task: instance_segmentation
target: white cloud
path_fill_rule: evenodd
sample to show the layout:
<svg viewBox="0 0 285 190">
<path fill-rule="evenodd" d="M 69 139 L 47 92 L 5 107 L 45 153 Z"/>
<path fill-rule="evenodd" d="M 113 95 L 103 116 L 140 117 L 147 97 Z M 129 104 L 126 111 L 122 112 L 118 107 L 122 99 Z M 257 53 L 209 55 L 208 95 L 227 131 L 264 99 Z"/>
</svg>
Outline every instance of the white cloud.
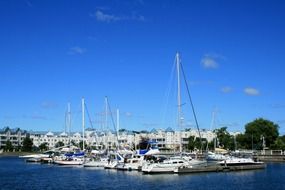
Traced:
<svg viewBox="0 0 285 190">
<path fill-rule="evenodd" d="M 202 64 L 204 68 L 210 69 L 214 69 L 218 67 L 218 64 L 214 58 L 210 57 L 204 57 L 203 59 L 202 57 L 201 64 Z"/>
<path fill-rule="evenodd" d="M 125 116 L 128 117 L 132 117 L 134 115 L 130 112 L 125 112 Z"/>
<path fill-rule="evenodd" d="M 118 17 L 114 15 L 103 13 L 102 11 L 98 10 L 97 10 L 95 14 L 90 14 L 90 16 L 94 17 L 98 20 L 96 21 L 105 22 L 109 22 L 121 20 L 123 18 Z"/>
<path fill-rule="evenodd" d="M 119 16 L 111 14 L 104 13 L 102 10 L 98 10 L 94 13 L 91 13 L 90 15 L 91 17 L 95 17 L 97 21 L 102 22 L 113 22 L 127 20 L 141 21 L 145 21 L 145 20 L 144 16 L 140 15 L 134 14 L 131 16 Z"/>
<path fill-rule="evenodd" d="M 233 91 L 233 89 L 231 87 L 227 86 L 225 87 L 224 87 L 220 90 L 224 93 L 229 93 Z"/>
<path fill-rule="evenodd" d="M 69 54 L 84 54 L 86 51 L 86 49 L 76 46 L 75 47 L 71 47 L 69 51 Z"/>
<path fill-rule="evenodd" d="M 215 53 L 211 53 L 209 54 L 205 54 L 201 60 L 201 64 L 204 68 L 209 69 L 215 69 L 219 67 L 219 63 L 217 62 L 219 62 L 226 59 L 223 55 L 220 55 Z"/>
<path fill-rule="evenodd" d="M 256 96 L 260 95 L 260 94 L 259 90 L 251 87 L 248 87 L 244 89 L 244 93 L 250 96 Z"/>
</svg>

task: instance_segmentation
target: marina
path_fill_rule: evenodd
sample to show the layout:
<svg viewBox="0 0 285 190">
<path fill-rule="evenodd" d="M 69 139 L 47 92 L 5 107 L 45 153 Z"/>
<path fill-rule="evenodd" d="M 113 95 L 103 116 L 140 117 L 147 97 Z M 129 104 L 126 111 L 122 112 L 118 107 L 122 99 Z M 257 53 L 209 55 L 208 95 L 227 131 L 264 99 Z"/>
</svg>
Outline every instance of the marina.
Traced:
<svg viewBox="0 0 285 190">
<path fill-rule="evenodd" d="M 216 190 L 225 189 L 253 189 L 266 190 L 273 187 L 278 190 L 285 188 L 284 177 L 285 164 L 277 163 L 270 163 L 263 169 L 233 172 L 217 172 L 195 173 L 185 173 L 184 175 L 170 174 L 145 175 L 137 171 L 106 170 L 99 168 L 93 168 L 78 166 L 61 166 L 54 164 L 26 163 L 23 159 L 14 156 L 10 157 L 4 156 L 0 157 L 0 171 L 1 179 L 0 181 L 1 189 L 114 189 L 118 190 L 123 189 L 194 189 L 212 189 Z"/>
<path fill-rule="evenodd" d="M 281 85 L 284 80 L 285 58 L 285 1 L 263 1 L 253 0 L 245 1 L 207 0 L 203 1 L 185 0 L 157 0 L 94 1 L 66 0 L 57 1 L 39 0 L 1 0 L 0 5 L 1 44 L 0 69 L 1 76 L 0 113 L 0 190 L 98 190 L 285 190 L 285 92 Z"/>
</svg>

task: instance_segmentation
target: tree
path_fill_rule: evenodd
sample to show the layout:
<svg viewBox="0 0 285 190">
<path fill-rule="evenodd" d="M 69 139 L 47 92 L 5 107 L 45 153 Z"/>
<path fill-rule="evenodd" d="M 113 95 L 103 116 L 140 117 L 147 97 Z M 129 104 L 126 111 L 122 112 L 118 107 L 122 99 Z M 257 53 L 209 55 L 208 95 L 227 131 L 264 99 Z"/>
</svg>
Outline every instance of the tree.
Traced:
<svg viewBox="0 0 285 190">
<path fill-rule="evenodd" d="M 266 147 L 269 147 L 274 144 L 276 139 L 278 138 L 279 132 L 278 133 L 279 126 L 271 121 L 263 119 L 264 118 L 259 118 L 245 125 L 245 134 L 244 140 L 245 140 L 244 144 L 246 148 L 252 148 L 252 143 L 255 149 L 262 149 L 262 138 L 264 137 Z"/>
<path fill-rule="evenodd" d="M 26 152 L 31 152 L 32 150 L 33 145 L 33 141 L 27 136 L 25 139 L 24 137 L 22 150 Z"/>
<path fill-rule="evenodd" d="M 270 147 L 270 149 L 281 150 L 285 150 L 285 134 L 284 136 L 278 137 L 274 143 L 274 145 L 273 143 Z"/>
<path fill-rule="evenodd" d="M 234 140 L 233 136 L 231 136 L 227 130 L 227 127 L 222 127 L 222 128 L 214 130 L 214 131 L 216 134 L 218 141 L 218 146 L 220 146 L 222 148 L 227 149 L 234 150 Z"/>
<path fill-rule="evenodd" d="M 45 142 L 43 144 L 42 142 L 39 146 L 39 149 L 42 151 L 46 151 L 48 148 L 48 144 L 49 143 Z"/>
<path fill-rule="evenodd" d="M 190 136 L 188 139 L 188 150 L 193 151 L 194 151 L 195 147 L 196 147 L 195 144 L 195 136 Z"/>
<path fill-rule="evenodd" d="M 188 150 L 193 151 L 193 150 L 198 149 L 200 150 L 202 147 L 202 150 L 204 150 L 207 148 L 205 147 L 207 144 L 207 140 L 206 138 L 202 138 L 201 141 L 199 137 L 191 136 L 188 138 L 188 147 L 187 145 Z M 202 146 L 201 144 L 202 142 Z"/>
<path fill-rule="evenodd" d="M 55 149 L 56 148 L 64 146 L 64 143 L 62 141 L 58 141 L 55 145 Z"/>
<path fill-rule="evenodd" d="M 79 147 L 82 151 L 83 149 L 83 141 L 81 140 L 78 145 L 79 145 Z M 85 150 L 87 148 L 87 144 L 85 140 L 84 142 L 84 143 L 85 148 L 84 146 Z"/>
<path fill-rule="evenodd" d="M 12 151 L 13 151 L 14 148 L 10 140 L 7 140 L 6 142 L 5 151 L 9 151 L 7 152 Z"/>
</svg>

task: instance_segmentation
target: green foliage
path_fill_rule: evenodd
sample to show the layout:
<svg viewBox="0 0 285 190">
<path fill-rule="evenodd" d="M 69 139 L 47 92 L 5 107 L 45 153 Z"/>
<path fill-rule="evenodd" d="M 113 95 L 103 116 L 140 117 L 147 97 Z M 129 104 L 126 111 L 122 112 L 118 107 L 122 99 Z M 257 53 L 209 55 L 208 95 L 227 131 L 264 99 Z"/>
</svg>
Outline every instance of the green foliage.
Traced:
<svg viewBox="0 0 285 190">
<path fill-rule="evenodd" d="M 218 140 L 217 139 L 218 143 L 218 146 L 221 148 L 225 149 L 234 150 L 235 148 L 234 141 L 234 137 L 230 135 L 228 131 L 227 132 L 227 127 L 222 127 L 222 128 L 214 130 L 214 131 L 216 134 L 216 136 Z"/>
<path fill-rule="evenodd" d="M 259 118 L 245 125 L 245 131 L 244 135 L 240 135 L 237 140 L 241 147 L 248 149 L 262 149 L 262 137 L 264 137 L 266 147 L 272 147 L 277 139 L 279 134 L 278 130 L 279 126 L 271 121 L 263 119 L 264 118 Z"/>
<path fill-rule="evenodd" d="M 71 139 L 70 144 L 74 146 L 78 146 L 78 145 L 73 139 L 72 141 Z"/>
<path fill-rule="evenodd" d="M 6 142 L 5 151 L 9 151 L 7 152 L 13 151 L 14 148 L 10 140 L 7 140 Z"/>
<path fill-rule="evenodd" d="M 56 148 L 64 146 L 64 143 L 62 141 L 58 141 L 55 145 Z"/>
<path fill-rule="evenodd" d="M 25 139 L 24 137 L 22 151 L 29 152 L 33 151 L 32 150 L 33 144 L 32 140 L 28 137 L 26 137 Z"/>
<path fill-rule="evenodd" d="M 188 150 L 193 151 L 194 151 L 194 150 L 196 146 L 195 145 L 196 141 L 195 143 L 195 137 L 194 136 L 190 136 L 188 139 Z"/>
<path fill-rule="evenodd" d="M 48 144 L 49 143 L 45 142 L 43 144 L 42 142 L 39 146 L 39 148 L 41 151 L 45 151 L 48 150 Z"/>
<path fill-rule="evenodd" d="M 82 139 L 79 143 L 79 147 L 82 151 L 83 150 L 83 143 Z M 84 148 L 87 149 L 87 145 L 86 141 L 84 141 L 84 145 L 85 147 Z"/>
<path fill-rule="evenodd" d="M 207 140 L 204 138 L 203 137 L 201 141 L 199 137 L 191 136 L 188 138 L 188 147 L 187 145 L 188 150 L 192 151 L 196 149 L 200 150 L 202 147 L 202 150 L 205 150 L 206 148 Z M 202 146 L 201 144 L 202 142 Z"/>
<path fill-rule="evenodd" d="M 270 149 L 281 150 L 285 150 L 285 134 L 284 136 L 278 137 L 274 143 L 274 145 L 273 143 L 270 147 Z"/>
</svg>

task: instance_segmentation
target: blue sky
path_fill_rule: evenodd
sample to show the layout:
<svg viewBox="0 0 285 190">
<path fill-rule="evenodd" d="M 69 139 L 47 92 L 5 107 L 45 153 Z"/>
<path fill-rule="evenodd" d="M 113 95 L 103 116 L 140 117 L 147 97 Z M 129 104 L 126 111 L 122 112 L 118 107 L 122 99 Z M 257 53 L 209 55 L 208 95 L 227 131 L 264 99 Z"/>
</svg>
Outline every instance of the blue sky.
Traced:
<svg viewBox="0 0 285 190">
<path fill-rule="evenodd" d="M 20 0 L 0 1 L 0 73 L 1 77 L 0 110 L 0 126 L 18 127 L 29 130 L 48 131 L 63 131 L 67 103 L 71 101 L 72 117 L 72 131 L 79 131 L 81 127 L 81 97 L 85 97 L 86 102 L 94 127 L 99 129 L 102 125 L 102 113 L 104 109 L 104 97 L 108 96 L 112 109 L 120 108 L 121 128 L 136 130 L 146 130 L 171 127 L 176 129 L 177 113 L 175 73 L 173 67 L 176 51 L 180 53 L 190 88 L 200 127 L 206 129 L 211 129 L 211 116 L 214 109 L 217 113 L 216 127 L 227 126 L 230 131 L 243 131 L 245 124 L 261 116 L 279 124 L 281 134 L 285 134 L 285 91 L 282 84 L 285 80 L 284 72 L 285 68 L 285 5 L 284 1 L 255 0 L 245 1 L 228 1 L 216 0 L 190 1 L 186 0 L 170 1 L 149 1 L 143 0 L 123 1 L 115 0 L 111 1 L 71 0 L 66 1 Z M 184 83 L 182 83 L 182 107 L 184 119 L 184 128 L 195 127 Z M 89 121 L 86 126 L 90 127 Z"/>
</svg>

